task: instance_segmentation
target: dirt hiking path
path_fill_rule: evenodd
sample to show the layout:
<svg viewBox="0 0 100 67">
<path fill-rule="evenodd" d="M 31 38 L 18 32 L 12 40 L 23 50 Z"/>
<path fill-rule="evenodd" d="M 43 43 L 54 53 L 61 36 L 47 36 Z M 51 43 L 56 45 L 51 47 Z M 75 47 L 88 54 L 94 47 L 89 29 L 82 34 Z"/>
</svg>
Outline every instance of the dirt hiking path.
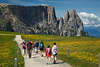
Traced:
<svg viewBox="0 0 100 67">
<path fill-rule="evenodd" d="M 20 44 L 21 44 L 23 40 L 22 41 L 21 35 L 16 35 L 15 40 L 16 41 L 18 45 L 21 50 L 21 52 L 24 58 L 25 66 L 26 67 L 72 67 L 72 66 L 68 64 L 63 62 L 64 61 L 58 60 L 57 59 L 57 64 L 51 64 L 53 63 L 49 64 L 46 64 L 46 57 L 41 57 L 40 54 L 38 54 L 32 53 L 32 58 L 31 59 L 27 56 L 29 55 L 25 55 L 24 57 L 23 50 Z"/>
</svg>

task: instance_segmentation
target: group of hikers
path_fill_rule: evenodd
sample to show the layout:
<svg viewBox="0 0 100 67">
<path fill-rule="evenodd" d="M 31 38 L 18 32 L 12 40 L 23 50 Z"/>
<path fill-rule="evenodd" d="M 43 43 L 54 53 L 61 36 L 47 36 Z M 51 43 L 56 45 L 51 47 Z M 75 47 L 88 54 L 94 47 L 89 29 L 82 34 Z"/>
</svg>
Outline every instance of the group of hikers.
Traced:
<svg viewBox="0 0 100 67">
<path fill-rule="evenodd" d="M 35 43 L 34 41 L 34 43 L 30 40 L 29 39 L 27 43 L 24 39 L 23 42 L 21 44 L 24 51 L 24 55 L 28 54 L 29 58 L 31 58 L 32 52 L 35 52 L 37 55 L 39 52 L 38 51 L 40 50 L 40 56 L 43 57 L 44 57 L 44 52 L 47 59 L 47 64 L 50 64 L 51 62 L 51 56 L 53 56 L 53 63 L 56 64 L 56 56 L 58 53 L 58 49 L 55 42 L 54 44 L 53 42 L 53 46 L 52 49 L 50 44 L 47 45 L 46 50 L 47 51 L 43 52 L 45 47 L 44 43 L 43 42 L 42 40 L 39 44 L 39 41 L 37 39 Z"/>
</svg>

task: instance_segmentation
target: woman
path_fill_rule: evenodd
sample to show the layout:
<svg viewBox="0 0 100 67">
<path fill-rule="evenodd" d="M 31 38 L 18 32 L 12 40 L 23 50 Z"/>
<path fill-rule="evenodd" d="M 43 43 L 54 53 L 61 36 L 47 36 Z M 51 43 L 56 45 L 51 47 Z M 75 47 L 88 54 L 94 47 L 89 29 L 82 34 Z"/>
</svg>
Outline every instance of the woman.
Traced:
<svg viewBox="0 0 100 67">
<path fill-rule="evenodd" d="M 26 55 L 26 43 L 23 39 L 22 47 L 24 51 L 24 55 Z"/>
<path fill-rule="evenodd" d="M 46 49 L 46 54 L 47 60 L 47 64 L 50 64 L 51 60 L 51 53 L 52 55 L 50 45 L 48 45 L 48 47 Z"/>
<path fill-rule="evenodd" d="M 41 41 L 39 46 L 40 52 L 41 57 L 43 57 L 43 55 L 44 45 L 43 41 Z"/>
</svg>

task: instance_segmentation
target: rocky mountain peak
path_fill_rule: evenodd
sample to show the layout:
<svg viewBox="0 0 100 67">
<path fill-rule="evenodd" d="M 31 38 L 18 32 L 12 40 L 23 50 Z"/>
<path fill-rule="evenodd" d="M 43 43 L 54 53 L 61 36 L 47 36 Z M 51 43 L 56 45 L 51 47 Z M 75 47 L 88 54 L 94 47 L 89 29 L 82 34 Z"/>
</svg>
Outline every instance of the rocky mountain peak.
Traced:
<svg viewBox="0 0 100 67">
<path fill-rule="evenodd" d="M 84 31 L 83 27 L 84 29 L 83 24 L 83 23 L 77 13 L 75 9 L 72 9 L 70 13 L 70 15 L 67 9 L 64 16 L 64 19 L 61 18 L 59 22 L 59 25 L 60 35 L 65 36 L 80 36 L 84 34 L 82 34 Z"/>
<path fill-rule="evenodd" d="M 68 36 L 74 36 L 78 35 L 81 36 L 82 34 L 83 31 L 84 33 L 83 24 L 81 20 L 78 15 L 74 9 L 71 10 L 70 15 L 67 9 L 64 16 L 64 18 L 62 18 L 62 17 L 57 20 L 56 14 L 55 12 L 55 8 L 52 6 L 43 5 L 35 6 L 23 6 L 9 5 L 5 5 L 5 7 L 3 3 L 3 6 L 1 3 L 0 6 L 1 4 L 0 9 L 0 30 L 9 31 L 22 33 L 31 34 L 49 34 L 53 35 Z"/>
<path fill-rule="evenodd" d="M 67 9 L 65 13 L 67 16 L 69 13 Z"/>
<path fill-rule="evenodd" d="M 72 16 L 72 14 L 76 14 L 76 10 L 74 9 L 72 9 L 70 13 Z"/>
<path fill-rule="evenodd" d="M 69 13 L 67 9 L 64 16 L 64 23 L 66 23 L 67 22 L 69 18 Z"/>
<path fill-rule="evenodd" d="M 49 6 L 47 10 L 48 14 L 48 22 L 49 24 L 57 22 L 57 20 L 54 7 L 53 6 Z"/>
</svg>

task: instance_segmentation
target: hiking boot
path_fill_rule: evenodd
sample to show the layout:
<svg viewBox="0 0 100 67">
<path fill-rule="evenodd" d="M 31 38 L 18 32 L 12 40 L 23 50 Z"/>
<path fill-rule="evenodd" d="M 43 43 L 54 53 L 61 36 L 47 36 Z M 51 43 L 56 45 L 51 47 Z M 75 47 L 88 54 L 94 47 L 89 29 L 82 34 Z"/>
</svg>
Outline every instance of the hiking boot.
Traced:
<svg viewBox="0 0 100 67">
<path fill-rule="evenodd" d="M 31 54 L 29 54 L 29 58 L 31 58 Z"/>
<path fill-rule="evenodd" d="M 53 64 L 56 64 L 56 61 L 54 61 Z"/>
<path fill-rule="evenodd" d="M 46 64 L 48 64 L 47 62 Z"/>
<path fill-rule="evenodd" d="M 40 56 L 43 57 L 43 56 L 44 55 Z"/>
</svg>

